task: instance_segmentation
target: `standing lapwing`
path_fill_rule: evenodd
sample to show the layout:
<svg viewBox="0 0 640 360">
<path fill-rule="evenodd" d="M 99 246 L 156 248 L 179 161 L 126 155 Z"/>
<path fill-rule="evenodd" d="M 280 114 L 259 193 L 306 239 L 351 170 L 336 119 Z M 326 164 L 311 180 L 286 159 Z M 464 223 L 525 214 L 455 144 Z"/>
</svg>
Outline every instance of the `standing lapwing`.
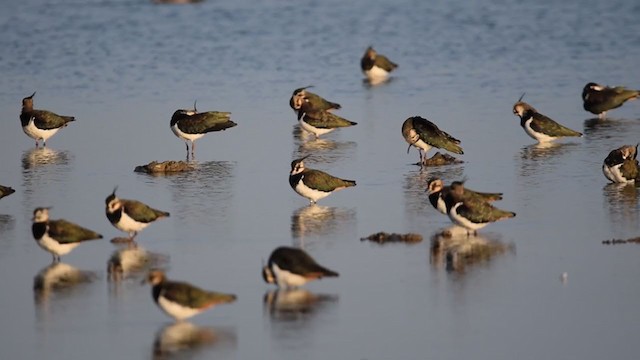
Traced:
<svg viewBox="0 0 640 360">
<path fill-rule="evenodd" d="M 341 179 L 319 170 L 310 169 L 305 167 L 304 161 L 308 156 L 292 161 L 291 166 L 291 170 L 289 178 L 289 184 L 298 194 L 310 200 L 311 203 L 316 203 L 318 200 L 328 196 L 333 192 L 349 187 L 356 186 L 356 181 Z"/>
<path fill-rule="evenodd" d="M 320 279 L 324 277 L 337 277 L 339 274 L 320 265 L 309 255 L 303 250 L 296 248 L 283 246 L 275 249 L 271 254 L 268 260 L 267 265 L 263 267 L 262 275 L 265 282 L 276 285 L 281 288 L 296 287 L 301 286 L 310 281 Z"/>
<path fill-rule="evenodd" d="M 143 229 L 153 222 L 159 219 L 171 216 L 168 212 L 154 209 L 143 203 L 137 200 L 119 199 L 116 195 L 117 186 L 113 192 L 105 199 L 106 207 L 106 215 L 113 226 L 120 230 L 129 234 L 129 240 L 133 240 L 139 231 Z"/>
<path fill-rule="evenodd" d="M 428 181 L 426 190 L 430 202 L 433 207 L 444 215 L 447 215 L 447 208 L 444 199 L 450 190 L 450 186 L 445 186 L 442 179 L 437 178 L 433 178 Z M 469 196 L 490 202 L 502 200 L 502 193 L 494 193 L 478 192 L 465 188 L 464 190 Z"/>
<path fill-rule="evenodd" d="M 85 241 L 104 238 L 103 236 L 91 230 L 87 229 L 63 219 L 55 220 L 49 220 L 49 207 L 39 207 L 34 210 L 33 215 L 32 233 L 39 246 L 52 254 L 54 262 L 59 262 L 61 256 L 66 254 Z"/>
<path fill-rule="evenodd" d="M 516 216 L 515 212 L 506 211 L 496 208 L 483 199 L 471 196 L 465 191 L 464 186 L 462 182 L 456 181 L 451 184 L 449 192 L 444 199 L 449 217 L 454 224 L 466 228 L 468 234 L 471 229 L 474 233 L 479 229 L 483 228 L 490 223 L 505 219 L 511 218 Z"/>
<path fill-rule="evenodd" d="M 585 110 L 597 115 L 601 119 L 605 118 L 607 111 L 622 106 L 626 101 L 639 98 L 640 94 L 640 90 L 632 90 L 621 86 L 613 87 L 604 86 L 591 82 L 586 84 L 582 91 L 583 106 Z"/>
<path fill-rule="evenodd" d="M 636 158 L 638 145 L 625 145 L 617 149 L 612 150 L 603 162 L 602 170 L 605 177 L 615 183 L 634 183 L 638 177 L 639 173 L 639 166 Z"/>
<path fill-rule="evenodd" d="M 193 158 L 195 151 L 195 141 L 210 132 L 222 131 L 237 125 L 236 123 L 230 120 L 230 112 L 208 111 L 198 113 L 194 102 L 194 110 L 184 109 L 180 109 L 175 111 L 170 121 L 170 127 L 174 134 L 185 142 L 187 153 L 187 157 L 189 157 L 189 142 L 191 142 L 191 155 Z"/>
<path fill-rule="evenodd" d="M 420 160 L 420 164 L 424 164 L 427 152 L 433 147 L 444 149 L 453 153 L 460 154 L 464 154 L 463 150 L 460 146 L 460 141 L 447 133 L 439 129 L 435 124 L 428 120 L 419 116 L 413 116 L 405 120 L 402 126 L 402 134 L 409 146 L 407 150 L 408 153 L 412 145 L 419 150 Z"/>
<path fill-rule="evenodd" d="M 521 101 L 523 96 L 513 105 L 513 113 L 520 118 L 520 125 L 529 136 L 541 143 L 552 141 L 562 137 L 581 137 L 582 133 L 570 129 L 560 124 L 539 112 L 529 104 Z"/>
<path fill-rule="evenodd" d="M 37 110 L 33 108 L 33 99 L 35 92 L 30 96 L 22 99 L 22 110 L 20 116 L 21 125 L 26 135 L 36 140 L 36 147 L 38 147 L 40 139 L 46 147 L 46 140 L 55 134 L 60 129 L 65 126 L 70 122 L 75 120 L 75 118 L 71 116 L 61 116 L 49 111 L 43 110 Z"/>
<path fill-rule="evenodd" d="M 361 69 L 371 84 L 377 84 L 387 80 L 391 71 L 398 67 L 398 65 L 390 61 L 386 56 L 379 54 L 369 45 L 361 59 Z"/>
<path fill-rule="evenodd" d="M 314 108 L 309 99 L 304 98 L 297 117 L 300 125 L 303 130 L 314 135 L 317 138 L 338 128 L 343 127 L 347 127 L 357 125 L 357 123 L 346 119 L 325 110 L 321 110 Z"/>
<path fill-rule="evenodd" d="M 189 318 L 217 305 L 234 302 L 236 299 L 236 295 L 215 292 L 204 290 L 188 283 L 168 280 L 162 270 L 153 269 L 149 273 L 146 281 L 152 285 L 152 296 L 155 303 L 168 315 L 179 321 Z"/>
<path fill-rule="evenodd" d="M 336 109 L 336 110 L 341 108 L 340 104 L 329 101 L 318 95 L 306 90 L 311 87 L 311 84 L 310 86 L 299 88 L 294 90 L 290 99 L 289 103 L 291 108 L 297 113 L 301 108 L 304 102 L 308 102 L 312 109 L 323 111 L 330 111 Z"/>
<path fill-rule="evenodd" d="M 5 186 L 0 185 L 0 199 L 1 199 L 14 193 L 15 191 L 13 188 Z"/>
</svg>

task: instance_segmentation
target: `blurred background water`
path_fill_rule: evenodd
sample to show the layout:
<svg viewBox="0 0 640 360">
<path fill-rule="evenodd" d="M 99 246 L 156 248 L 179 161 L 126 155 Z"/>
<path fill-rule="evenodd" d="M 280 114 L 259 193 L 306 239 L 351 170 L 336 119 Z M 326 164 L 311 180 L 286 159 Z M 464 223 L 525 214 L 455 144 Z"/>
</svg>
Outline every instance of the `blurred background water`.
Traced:
<svg viewBox="0 0 640 360">
<path fill-rule="evenodd" d="M 636 309 L 640 265 L 637 245 L 603 246 L 603 240 L 638 236 L 638 189 L 608 185 L 599 167 L 611 149 L 639 142 L 640 104 L 632 102 L 609 113 L 610 121 L 597 121 L 582 109 L 580 94 L 587 81 L 640 88 L 640 4 L 634 1 L 399 1 L 207 1 L 190 5 L 156 5 L 149 1 L 75 1 L 7 0 L 0 17 L 0 184 L 15 187 L 16 193 L 0 201 L 0 358 L 96 359 L 165 357 L 262 359 L 427 359 L 572 359 L 633 358 L 640 314 Z M 517 218 L 488 226 L 473 241 L 504 250 L 476 261 L 447 258 L 447 251 L 470 243 L 449 244 L 437 235 L 451 223 L 429 205 L 424 192 L 428 178 L 439 175 L 448 182 L 466 177 L 472 189 L 505 193 L 499 207 L 517 212 Z M 194 318 L 189 325 L 175 326 L 153 305 L 149 288 L 138 285 L 148 266 L 169 267 L 168 277 L 238 295 L 238 301 Z M 238 127 L 197 140 L 197 172 L 155 177 L 133 172 L 134 167 L 155 160 L 183 160 L 185 146 L 168 128 L 170 116 L 178 108 L 190 108 L 196 99 L 200 110 L 230 111 Z M 273 248 L 282 245 L 302 246 L 321 263 L 341 273 L 339 278 L 314 283 L 295 293 L 277 292 L 262 282 L 259 270 Z M 403 121 L 410 115 L 423 115 L 462 141 L 464 164 L 424 169 L 411 165 L 419 159 L 415 149 L 408 154 L 399 130 Z M 32 211 L 36 206 L 53 206 L 52 218 L 64 218 L 102 233 L 106 238 L 78 247 L 56 267 L 36 244 L 30 230 Z M 313 91 L 344 106 L 339 114 L 360 124 L 314 141 L 301 137 L 288 101 L 293 89 L 314 84 Z M 117 184 L 120 197 L 139 199 L 172 215 L 146 228 L 137 239 L 145 254 L 126 253 L 107 240 L 122 235 L 106 221 L 103 202 Z M 359 182 L 357 187 L 336 193 L 312 207 L 290 189 L 287 180 L 291 160 L 311 153 L 306 165 Z M 524 133 L 510 107 L 524 91 L 526 101 L 548 116 L 585 134 L 584 138 L 559 141 L 559 145 L 541 149 Z M 19 127 L 20 100 L 37 90 L 34 107 L 76 117 L 76 121 L 50 139 L 45 150 L 37 150 Z M 374 88 L 363 83 L 358 61 L 369 44 L 400 65 L 390 82 Z M 421 233 L 421 243 L 379 245 L 359 239 L 379 231 Z M 187 350 L 170 340 L 185 335 L 207 340 Z M 106 270 L 114 264 L 126 268 L 122 279 L 113 279 Z"/>
</svg>

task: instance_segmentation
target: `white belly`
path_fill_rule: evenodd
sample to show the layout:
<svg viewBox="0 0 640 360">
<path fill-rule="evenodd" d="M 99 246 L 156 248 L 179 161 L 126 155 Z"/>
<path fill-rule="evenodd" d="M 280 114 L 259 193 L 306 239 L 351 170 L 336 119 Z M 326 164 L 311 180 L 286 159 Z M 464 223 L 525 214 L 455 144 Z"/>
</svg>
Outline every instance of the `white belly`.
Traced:
<svg viewBox="0 0 640 360">
<path fill-rule="evenodd" d="M 373 81 L 376 80 L 378 81 L 387 79 L 389 75 L 389 72 L 381 68 L 374 65 L 370 70 L 365 70 L 365 74 L 369 79 Z"/>
<path fill-rule="evenodd" d="M 149 225 L 149 223 L 145 223 L 136 221 L 129 216 L 123 210 L 120 220 L 114 225 L 120 230 L 126 232 L 137 232 L 143 229 Z"/>
<path fill-rule="evenodd" d="M 194 141 L 200 138 L 205 135 L 203 134 L 190 134 L 182 132 L 178 127 L 177 122 L 175 125 L 171 126 L 171 129 L 176 136 L 184 140 Z"/>
<path fill-rule="evenodd" d="M 32 117 L 26 127 L 22 127 L 25 134 L 32 138 L 36 140 L 41 140 L 45 141 L 56 133 L 60 128 L 45 130 L 47 129 L 40 129 L 36 127 Z"/>
<path fill-rule="evenodd" d="M 309 280 L 304 277 L 279 268 L 276 264 L 272 264 L 272 271 L 276 279 L 278 286 L 283 288 L 290 287 L 298 287 L 303 285 Z"/>
<path fill-rule="evenodd" d="M 178 304 L 167 300 L 161 294 L 158 298 L 158 304 L 161 309 L 167 314 L 172 317 L 178 320 L 183 320 L 187 318 L 191 317 L 197 314 L 203 310 L 191 308 L 184 306 Z"/>
<path fill-rule="evenodd" d="M 535 132 L 530 126 L 531 123 L 533 119 L 531 117 L 530 119 L 525 121 L 524 128 L 525 132 L 531 137 L 535 139 L 540 143 L 552 141 L 558 138 L 552 137 L 541 133 Z"/>
<path fill-rule="evenodd" d="M 448 214 L 452 222 L 458 225 L 474 231 L 484 227 L 489 223 L 474 223 L 465 218 L 457 214 L 457 208 L 463 204 L 461 203 L 456 203 L 451 209 Z"/>
<path fill-rule="evenodd" d="M 320 191 L 310 188 L 303 183 L 304 175 L 296 185 L 294 189 L 297 193 L 315 203 L 320 199 L 324 198 L 331 194 L 331 192 L 326 192 Z"/>
<path fill-rule="evenodd" d="M 58 256 L 64 255 L 68 253 L 80 244 L 80 243 L 61 244 L 54 239 L 50 237 L 45 233 L 41 239 L 37 240 L 38 245 L 47 251 Z"/>
<path fill-rule="evenodd" d="M 615 183 L 632 183 L 636 181 L 633 179 L 628 180 L 624 177 L 620 171 L 620 167 L 624 164 L 619 164 L 612 167 L 609 167 L 605 164 L 603 164 L 602 171 L 606 178 Z"/>
<path fill-rule="evenodd" d="M 317 128 L 303 121 L 302 117 L 299 121 L 299 122 L 303 130 L 314 134 L 317 136 L 323 135 L 332 131 L 336 129 L 334 128 Z"/>
<path fill-rule="evenodd" d="M 428 144 L 421 139 L 419 139 L 419 140 L 412 144 L 414 146 L 419 149 L 423 150 L 425 154 L 432 148 L 432 146 Z"/>
</svg>

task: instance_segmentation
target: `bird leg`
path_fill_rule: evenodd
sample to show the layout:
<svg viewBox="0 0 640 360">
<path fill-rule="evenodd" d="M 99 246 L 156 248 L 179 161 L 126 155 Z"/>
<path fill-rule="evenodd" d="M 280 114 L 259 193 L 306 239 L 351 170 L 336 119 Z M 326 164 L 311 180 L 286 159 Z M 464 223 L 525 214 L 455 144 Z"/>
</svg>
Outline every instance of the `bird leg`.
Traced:
<svg viewBox="0 0 640 360">
<path fill-rule="evenodd" d="M 191 143 L 191 157 L 194 158 L 195 158 L 195 141 L 192 140 Z"/>
</svg>

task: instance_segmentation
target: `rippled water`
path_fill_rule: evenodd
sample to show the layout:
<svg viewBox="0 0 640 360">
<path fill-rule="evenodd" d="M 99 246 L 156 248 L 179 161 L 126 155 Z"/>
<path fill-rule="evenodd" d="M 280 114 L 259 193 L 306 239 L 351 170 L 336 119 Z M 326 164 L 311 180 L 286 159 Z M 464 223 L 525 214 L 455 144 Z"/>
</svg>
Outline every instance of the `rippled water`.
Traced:
<svg viewBox="0 0 640 360">
<path fill-rule="evenodd" d="M 442 359 L 574 359 L 635 358 L 634 343 L 640 316 L 636 308 L 640 270 L 637 244 L 604 246 L 602 240 L 638 237 L 638 188 L 609 185 L 599 169 L 610 149 L 639 142 L 640 104 L 632 102 L 610 113 L 611 120 L 597 122 L 581 107 L 580 92 L 587 81 L 639 87 L 640 5 L 632 1 L 493 1 L 479 2 L 277 1 L 208 1 L 186 6 L 155 5 L 147 1 L 9 1 L 0 15 L 0 184 L 15 187 L 16 193 L 0 201 L 0 326 L 0 358 L 97 359 L 153 357 L 307 359 Z M 451 222 L 431 208 L 423 192 L 428 178 L 440 175 L 446 182 L 466 178 L 473 189 L 505 193 L 499 207 L 517 212 L 517 218 L 488 226 L 469 242 L 437 236 Z M 176 327 L 153 304 L 148 286 L 138 284 L 150 266 L 168 267 L 168 277 L 239 295 L 236 303 L 214 309 Z M 184 145 L 167 126 L 174 109 L 191 107 L 195 99 L 200 110 L 231 111 L 237 127 L 197 140 L 197 172 L 153 177 L 132 170 L 153 160 L 184 160 Z M 340 278 L 313 283 L 298 292 L 278 292 L 260 280 L 261 263 L 279 245 L 302 246 L 323 264 L 340 272 Z M 419 170 L 415 149 L 408 154 L 399 127 L 410 115 L 422 115 L 463 141 L 463 164 Z M 106 239 L 79 246 L 56 267 L 32 239 L 30 228 L 33 208 L 52 205 L 52 217 L 67 219 L 102 233 Z M 339 114 L 360 124 L 314 141 L 301 136 L 287 101 L 294 88 L 314 84 L 316 92 L 343 105 Z M 117 247 L 107 240 L 121 235 L 104 217 L 104 199 L 117 186 L 120 197 L 139 199 L 172 214 L 141 232 L 137 253 Z M 357 187 L 341 191 L 311 206 L 290 189 L 287 180 L 291 159 L 310 154 L 307 165 L 359 182 Z M 547 115 L 586 135 L 547 147 L 534 146 L 510 111 L 513 103 L 525 91 L 525 100 Z M 46 149 L 36 149 L 19 127 L 20 100 L 36 90 L 35 107 L 75 116 L 78 120 L 51 138 Z M 369 44 L 401 65 L 390 82 L 373 88 L 363 84 L 358 61 Z M 421 233 L 421 243 L 381 245 L 359 239 L 379 231 Z M 493 250 L 473 258 L 457 256 L 475 245 Z M 112 268 L 122 268 L 122 276 L 109 276 Z"/>
</svg>

